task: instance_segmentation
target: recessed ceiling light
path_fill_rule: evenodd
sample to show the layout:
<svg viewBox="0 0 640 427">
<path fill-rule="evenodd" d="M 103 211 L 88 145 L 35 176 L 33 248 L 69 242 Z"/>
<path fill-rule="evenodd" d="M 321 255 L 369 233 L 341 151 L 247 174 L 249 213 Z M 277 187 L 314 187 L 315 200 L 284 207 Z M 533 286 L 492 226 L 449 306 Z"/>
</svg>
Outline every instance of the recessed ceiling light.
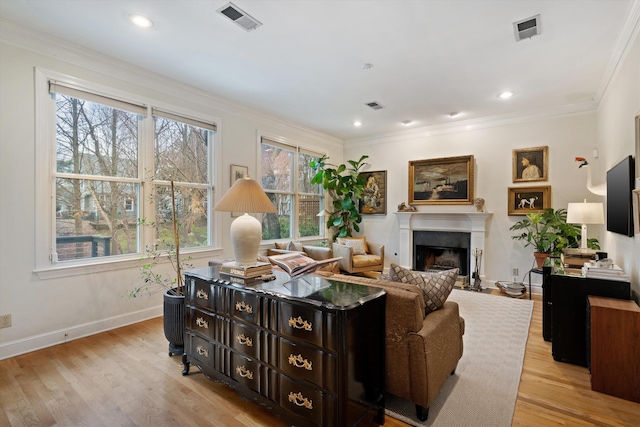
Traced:
<svg viewBox="0 0 640 427">
<path fill-rule="evenodd" d="M 365 63 L 362 65 L 362 69 L 364 70 L 368 70 L 372 68 L 373 66 L 373 64 L 369 63 Z"/>
<path fill-rule="evenodd" d="M 150 28 L 154 26 L 154 22 L 150 19 L 145 16 L 137 14 L 133 14 L 129 15 L 129 20 L 134 24 L 139 27 L 144 28 Z"/>
<path fill-rule="evenodd" d="M 358 127 L 362 125 L 362 123 L 360 121 L 356 121 L 352 124 L 357 127 Z"/>
<path fill-rule="evenodd" d="M 460 115 L 462 113 L 456 112 L 452 112 L 447 115 L 451 118 L 454 118 Z"/>
<path fill-rule="evenodd" d="M 414 122 L 411 120 L 403 120 L 402 123 L 403 125 L 407 126 L 411 124 L 412 123 Z"/>
<path fill-rule="evenodd" d="M 513 96 L 513 93 L 508 91 L 506 91 L 499 94 L 498 97 L 502 99 L 508 99 Z"/>
</svg>

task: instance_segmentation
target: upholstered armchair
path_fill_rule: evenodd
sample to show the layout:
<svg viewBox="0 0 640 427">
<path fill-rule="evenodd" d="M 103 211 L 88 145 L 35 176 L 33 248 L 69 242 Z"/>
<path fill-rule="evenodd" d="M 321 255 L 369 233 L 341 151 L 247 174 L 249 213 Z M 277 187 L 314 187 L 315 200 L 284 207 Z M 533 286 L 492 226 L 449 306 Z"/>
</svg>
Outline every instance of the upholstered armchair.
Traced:
<svg viewBox="0 0 640 427">
<path fill-rule="evenodd" d="M 339 270 L 350 273 L 354 273 L 370 271 L 382 271 L 384 266 L 384 245 L 365 241 L 367 240 L 363 236 L 356 238 L 347 238 L 343 239 L 339 238 L 332 245 L 333 256 L 342 258 L 338 263 Z"/>
</svg>

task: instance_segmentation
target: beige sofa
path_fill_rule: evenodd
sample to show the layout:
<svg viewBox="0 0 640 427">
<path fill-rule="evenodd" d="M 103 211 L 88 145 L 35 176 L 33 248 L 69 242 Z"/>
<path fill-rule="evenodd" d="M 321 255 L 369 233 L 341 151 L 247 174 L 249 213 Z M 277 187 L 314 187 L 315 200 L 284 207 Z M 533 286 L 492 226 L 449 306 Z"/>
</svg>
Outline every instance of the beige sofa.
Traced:
<svg viewBox="0 0 640 427">
<path fill-rule="evenodd" d="M 317 246 L 307 245 L 302 245 L 300 251 L 294 251 L 285 249 L 273 248 L 269 248 L 267 251 L 267 256 L 296 252 L 301 253 L 315 260 L 321 260 L 328 259 L 333 257 L 332 248 L 328 247 Z"/>
<path fill-rule="evenodd" d="M 452 301 L 446 301 L 443 307 L 425 316 L 425 303 L 422 291 L 416 285 L 339 274 L 335 274 L 330 278 L 342 281 L 380 287 L 387 291 L 386 308 L 386 366 L 385 391 L 416 404 L 417 417 L 422 421 L 427 420 L 429 407 L 450 375 L 454 373 L 458 362 L 463 353 L 464 319 L 459 316 L 458 304 Z"/>
</svg>

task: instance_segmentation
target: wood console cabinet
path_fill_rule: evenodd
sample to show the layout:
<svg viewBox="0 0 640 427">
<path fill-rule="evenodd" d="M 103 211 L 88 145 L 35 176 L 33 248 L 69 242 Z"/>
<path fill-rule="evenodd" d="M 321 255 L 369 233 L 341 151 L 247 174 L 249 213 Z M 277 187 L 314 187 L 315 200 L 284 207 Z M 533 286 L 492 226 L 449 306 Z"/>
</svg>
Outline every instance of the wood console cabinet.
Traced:
<svg viewBox="0 0 640 427">
<path fill-rule="evenodd" d="M 551 333 L 552 341 L 552 352 L 554 360 L 587 366 L 587 297 L 590 295 L 607 297 L 627 300 L 631 299 L 630 283 L 612 280 L 606 280 L 587 278 L 576 276 L 551 274 L 552 268 L 544 266 L 543 271 L 543 325 L 550 325 L 551 331 L 547 330 L 546 334 Z"/>
<path fill-rule="evenodd" d="M 378 288 L 346 283 L 308 275 L 289 282 L 288 274 L 277 272 L 275 281 L 258 283 L 247 287 L 221 279 L 216 266 L 192 270 L 186 273 L 186 321 L 184 367 L 183 375 L 189 374 L 190 364 L 194 364 L 209 378 L 223 382 L 236 390 L 241 396 L 266 406 L 291 426 L 351 426 L 363 421 L 384 423 L 384 395 L 385 290 Z"/>
<path fill-rule="evenodd" d="M 593 390 L 640 403 L 640 307 L 633 301 L 589 296 L 590 316 L 590 352 L 591 385 Z"/>
</svg>

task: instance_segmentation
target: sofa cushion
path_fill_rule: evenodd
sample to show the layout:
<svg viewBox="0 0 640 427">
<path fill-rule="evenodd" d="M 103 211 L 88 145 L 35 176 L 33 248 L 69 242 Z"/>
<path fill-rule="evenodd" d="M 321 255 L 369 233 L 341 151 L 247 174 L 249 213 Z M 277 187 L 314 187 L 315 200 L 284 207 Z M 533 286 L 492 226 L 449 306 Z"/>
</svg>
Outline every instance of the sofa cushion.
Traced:
<svg viewBox="0 0 640 427">
<path fill-rule="evenodd" d="M 287 246 L 286 249 L 292 251 L 294 251 L 303 252 L 304 250 L 302 243 L 298 242 L 290 241 Z"/>
<path fill-rule="evenodd" d="M 352 263 L 353 267 L 357 268 L 361 267 L 378 266 L 382 264 L 382 260 L 380 256 L 376 255 L 368 254 L 362 255 L 354 255 L 352 258 Z"/>
<path fill-rule="evenodd" d="M 390 267 L 390 278 L 394 281 L 413 284 L 419 287 L 423 291 L 426 305 L 425 311 L 427 314 L 442 307 L 450 294 L 455 284 L 459 272 L 458 268 L 439 272 L 419 272 L 408 269 L 392 263 Z"/>
<path fill-rule="evenodd" d="M 364 253 L 369 253 L 369 249 L 366 241 L 366 237 L 365 236 L 362 236 L 358 237 L 338 238 L 336 240 L 337 244 L 346 245 L 348 241 L 362 241 L 364 246 Z"/>
<path fill-rule="evenodd" d="M 331 248 L 327 247 L 317 246 L 304 246 L 304 252 L 311 258 L 315 260 L 322 260 L 332 258 L 332 252 Z"/>
<path fill-rule="evenodd" d="M 274 245 L 275 245 L 275 249 L 286 250 L 289 243 L 290 242 L 275 242 Z"/>
</svg>

